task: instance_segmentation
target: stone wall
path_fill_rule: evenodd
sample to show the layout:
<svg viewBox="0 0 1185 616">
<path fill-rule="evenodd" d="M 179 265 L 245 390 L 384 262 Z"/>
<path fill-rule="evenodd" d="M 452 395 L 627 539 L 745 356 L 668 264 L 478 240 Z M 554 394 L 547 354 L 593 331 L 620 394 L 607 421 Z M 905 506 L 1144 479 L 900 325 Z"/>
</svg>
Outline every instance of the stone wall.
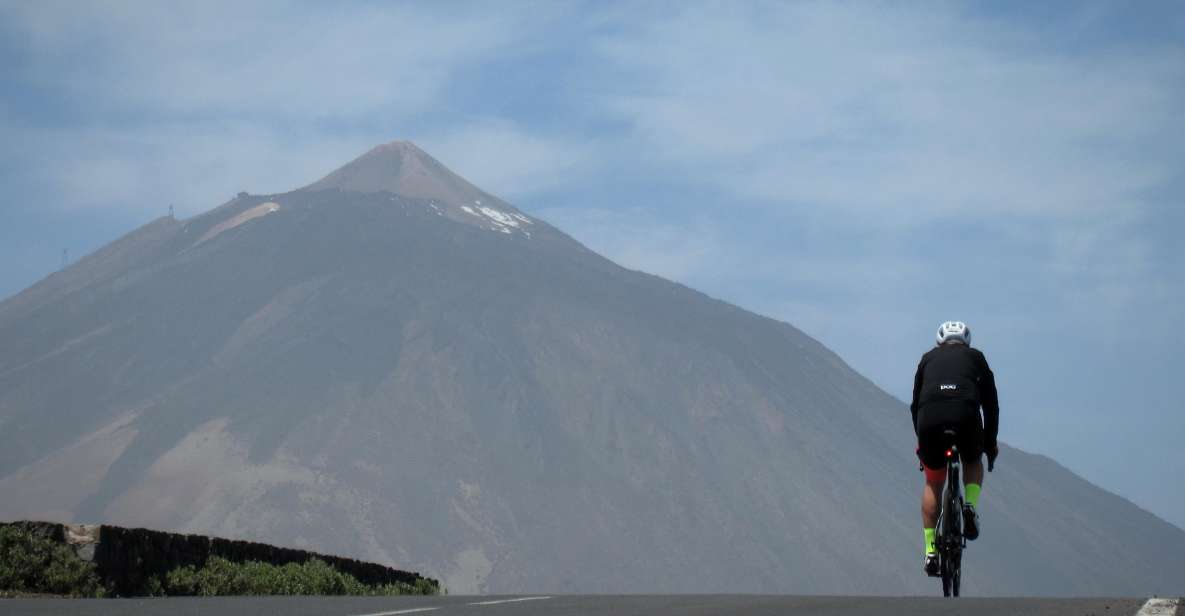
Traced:
<svg viewBox="0 0 1185 616">
<path fill-rule="evenodd" d="M 260 561 L 276 565 L 304 562 L 313 558 L 319 559 L 366 584 L 381 584 L 402 582 L 414 585 L 419 579 L 427 579 L 436 586 L 438 581 L 414 573 L 357 560 L 251 542 L 105 525 L 69 525 L 47 522 L 21 521 L 1 524 L 0 526 L 14 525 L 40 536 L 71 545 L 81 558 L 93 561 L 104 584 L 120 596 L 131 596 L 151 577 L 161 576 L 173 569 L 186 566 L 203 567 L 209 557 L 216 556 L 235 562 Z"/>
</svg>

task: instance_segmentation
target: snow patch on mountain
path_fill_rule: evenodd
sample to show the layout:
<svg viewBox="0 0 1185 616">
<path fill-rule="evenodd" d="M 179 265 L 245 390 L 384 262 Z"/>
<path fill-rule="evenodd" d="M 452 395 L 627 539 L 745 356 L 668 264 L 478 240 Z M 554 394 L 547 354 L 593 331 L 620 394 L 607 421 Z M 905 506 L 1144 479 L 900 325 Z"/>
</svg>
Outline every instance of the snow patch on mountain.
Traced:
<svg viewBox="0 0 1185 616">
<path fill-rule="evenodd" d="M 531 233 L 522 226 L 535 224 L 530 218 L 515 212 L 507 212 L 483 205 L 480 200 L 474 200 L 474 206 L 462 205 L 461 210 L 492 225 L 489 230 L 510 234 L 516 229 L 521 231 L 529 238 Z"/>
</svg>

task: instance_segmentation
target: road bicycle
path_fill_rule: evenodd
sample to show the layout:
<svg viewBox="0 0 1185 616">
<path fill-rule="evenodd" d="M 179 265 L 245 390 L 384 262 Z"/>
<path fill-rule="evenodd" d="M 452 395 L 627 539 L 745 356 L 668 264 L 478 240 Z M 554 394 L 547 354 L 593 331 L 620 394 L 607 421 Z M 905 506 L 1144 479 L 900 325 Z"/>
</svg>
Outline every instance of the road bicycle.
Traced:
<svg viewBox="0 0 1185 616">
<path fill-rule="evenodd" d="M 939 556 L 939 567 L 944 597 L 958 597 L 960 592 L 961 578 L 961 558 L 966 545 L 966 540 L 963 534 L 963 511 L 964 503 L 960 478 L 961 464 L 954 430 L 945 430 L 944 435 L 951 444 L 945 451 L 946 467 L 946 478 L 942 495 L 937 525 L 938 531 L 935 543 Z"/>
</svg>

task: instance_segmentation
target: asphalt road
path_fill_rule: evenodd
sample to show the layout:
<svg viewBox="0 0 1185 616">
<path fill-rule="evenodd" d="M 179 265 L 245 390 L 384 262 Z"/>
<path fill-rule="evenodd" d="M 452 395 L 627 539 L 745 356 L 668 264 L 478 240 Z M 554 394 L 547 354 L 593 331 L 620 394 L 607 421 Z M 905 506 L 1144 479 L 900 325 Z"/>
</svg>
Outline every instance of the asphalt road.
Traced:
<svg viewBox="0 0 1185 616">
<path fill-rule="evenodd" d="M 980 616 L 993 615 L 1026 616 L 1133 616 L 1140 613 L 1147 599 L 1076 599 L 898 598 L 735 595 L 588 596 L 564 595 L 547 597 L 525 596 L 467 596 L 363 598 L 314 597 L 251 597 L 75 600 L 57 599 L 20 599 L 0 600 L 0 616 L 42 616 L 55 615 L 104 616 L 255 616 L 259 615 L 306 616 L 397 616 L 404 613 L 428 616 L 555 616 L 578 615 L 698 616 L 715 615 L 744 616 L 800 615 L 807 616 L 882 616 L 891 614 Z M 1162 609 L 1153 613 L 1159 616 L 1173 616 L 1172 611 Z"/>
</svg>

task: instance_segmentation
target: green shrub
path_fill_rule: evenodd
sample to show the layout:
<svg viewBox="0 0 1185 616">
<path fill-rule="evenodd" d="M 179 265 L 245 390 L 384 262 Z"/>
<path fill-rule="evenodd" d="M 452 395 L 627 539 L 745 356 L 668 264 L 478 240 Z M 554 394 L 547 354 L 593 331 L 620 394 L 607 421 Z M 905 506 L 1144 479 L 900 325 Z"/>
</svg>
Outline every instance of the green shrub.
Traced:
<svg viewBox="0 0 1185 616">
<path fill-rule="evenodd" d="M 291 563 L 281 566 L 255 561 L 236 563 L 220 557 L 211 557 L 201 570 L 191 566 L 178 568 L 169 572 L 164 584 L 166 594 L 173 595 L 220 596 L 233 595 L 372 595 L 437 594 L 437 587 L 426 580 L 418 580 L 415 585 L 401 583 L 382 585 L 365 585 L 349 574 L 341 572 L 319 559 L 311 559 L 303 563 Z"/>
<path fill-rule="evenodd" d="M 36 535 L 14 526 L 0 526 L 0 592 L 9 595 L 32 593 L 63 595 L 74 597 L 95 597 L 104 596 L 105 592 L 95 572 L 95 565 L 79 558 L 70 547 Z"/>
<path fill-rule="evenodd" d="M 215 596 L 238 595 L 370 595 L 439 594 L 439 588 L 425 579 L 418 579 L 415 584 L 399 583 L 380 585 L 368 585 L 318 559 L 279 566 L 256 561 L 237 563 L 218 557 L 211 557 L 201 569 L 190 566 L 174 569 L 166 575 L 146 578 L 132 594 L 154 596 L 177 595 Z M 103 597 L 109 593 L 100 583 L 94 563 L 81 560 L 70 547 L 14 526 L 0 525 L 0 598 L 33 594 L 47 594 L 77 597 Z"/>
</svg>

